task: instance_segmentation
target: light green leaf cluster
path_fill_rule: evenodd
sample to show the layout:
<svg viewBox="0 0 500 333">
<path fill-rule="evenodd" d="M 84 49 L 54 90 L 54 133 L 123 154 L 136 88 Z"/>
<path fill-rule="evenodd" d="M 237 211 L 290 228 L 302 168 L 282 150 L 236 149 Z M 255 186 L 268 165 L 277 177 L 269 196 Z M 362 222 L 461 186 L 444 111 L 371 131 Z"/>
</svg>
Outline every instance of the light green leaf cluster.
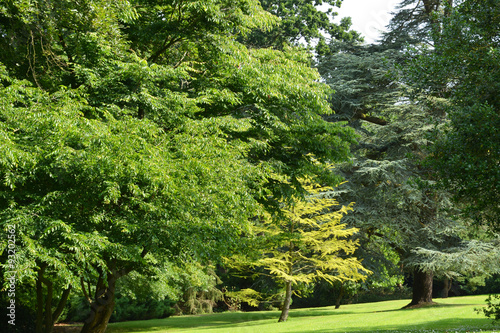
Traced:
<svg viewBox="0 0 500 333">
<path fill-rule="evenodd" d="M 357 241 L 350 238 L 359 229 L 349 228 L 340 222 L 343 216 L 352 210 L 352 205 L 344 206 L 339 210 L 334 210 L 338 205 L 335 199 L 329 197 L 332 188 L 320 186 L 310 181 L 303 182 L 308 194 L 304 200 L 296 199 L 293 205 L 284 208 L 285 215 L 281 220 L 271 219 L 255 231 L 261 234 L 266 246 L 258 251 L 260 256 L 253 260 L 241 257 L 235 257 L 226 261 L 227 266 L 237 269 L 247 269 L 258 270 L 262 269 L 274 279 L 282 283 L 301 284 L 310 284 L 319 280 L 324 280 L 330 283 L 338 281 L 357 281 L 366 279 L 370 271 L 363 267 L 360 261 L 352 256 L 358 245 Z M 263 296 L 256 292 L 247 290 L 234 293 L 237 298 L 241 293 L 241 300 L 247 301 L 256 296 L 252 303 L 257 303 Z"/>
<path fill-rule="evenodd" d="M 266 267 L 270 273 L 285 281 L 310 283 L 318 279 L 324 279 L 329 282 L 349 280 L 353 281 L 365 279 L 367 271 L 356 258 L 345 258 L 353 254 L 357 247 L 357 242 L 348 238 L 357 232 L 357 228 L 349 228 L 344 224 L 340 224 L 340 219 L 352 209 L 352 205 L 344 206 L 339 210 L 332 210 L 338 204 L 335 199 L 328 197 L 330 187 L 321 187 L 312 183 L 305 182 L 305 187 L 308 193 L 305 201 L 296 200 L 293 206 L 285 209 L 285 218 L 274 226 L 269 227 L 275 233 L 285 237 L 279 247 L 268 253 L 266 257 L 257 261 L 259 265 Z"/>
</svg>

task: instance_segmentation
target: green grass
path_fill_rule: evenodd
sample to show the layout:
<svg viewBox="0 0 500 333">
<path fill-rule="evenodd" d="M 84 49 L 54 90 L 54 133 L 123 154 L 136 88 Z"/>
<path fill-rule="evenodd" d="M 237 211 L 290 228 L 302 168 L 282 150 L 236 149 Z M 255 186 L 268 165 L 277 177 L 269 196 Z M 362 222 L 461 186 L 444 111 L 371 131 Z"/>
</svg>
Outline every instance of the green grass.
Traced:
<svg viewBox="0 0 500 333">
<path fill-rule="evenodd" d="M 233 333 L 253 332 L 260 333 L 302 333 L 315 332 L 324 333 L 329 332 L 450 332 L 500 332 L 500 324 L 493 325 L 491 320 L 475 312 L 475 308 L 485 305 L 486 296 L 469 296 L 444 299 L 436 299 L 437 305 L 419 309 L 403 310 L 400 309 L 410 301 L 406 300 L 346 305 L 337 310 L 331 307 L 301 309 L 291 310 L 288 321 L 284 323 L 277 323 L 279 311 L 242 313 L 238 312 L 193 316 L 181 316 L 158 320 L 136 321 L 109 324 L 107 332 L 112 333 L 136 333 L 184 332 Z"/>
</svg>

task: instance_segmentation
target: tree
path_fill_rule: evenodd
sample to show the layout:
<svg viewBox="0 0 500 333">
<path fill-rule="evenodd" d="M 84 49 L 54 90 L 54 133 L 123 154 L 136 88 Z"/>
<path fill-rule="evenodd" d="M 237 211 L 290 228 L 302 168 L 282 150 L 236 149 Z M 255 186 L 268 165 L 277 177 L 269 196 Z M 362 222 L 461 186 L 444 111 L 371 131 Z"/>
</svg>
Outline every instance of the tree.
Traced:
<svg viewBox="0 0 500 333">
<path fill-rule="evenodd" d="M 486 225 L 493 233 L 499 230 L 500 212 L 498 204 L 499 196 L 499 130 L 500 120 L 498 92 L 498 80 L 500 71 L 498 65 L 498 35 L 499 1 L 461 1 L 453 7 L 449 5 L 447 15 L 435 15 L 440 20 L 442 29 L 436 35 L 440 41 L 434 49 L 425 49 L 412 52 L 412 61 L 408 67 L 410 82 L 421 94 L 448 98 L 450 102 L 446 110 L 448 116 L 445 124 L 436 130 L 434 137 L 436 143 L 431 149 L 431 154 L 427 160 L 429 166 L 435 169 L 440 177 L 440 185 L 452 191 L 456 202 L 464 208 L 464 215 L 473 219 L 477 225 Z M 491 316 L 498 312 L 498 306 L 489 298 L 489 309 L 484 312 Z"/>
<path fill-rule="evenodd" d="M 396 9 L 397 9 L 388 26 L 388 32 L 384 33 L 382 40 L 384 44 L 391 45 L 398 48 L 403 48 L 408 45 L 434 45 L 439 43 L 439 37 L 442 27 L 440 15 L 448 16 L 453 5 L 453 0 L 401 0 Z"/>
<path fill-rule="evenodd" d="M 498 63 L 499 5 L 498 1 L 464 1 L 449 9 L 449 15 L 439 17 L 442 27 L 439 37 L 441 41 L 434 50 L 421 50 L 418 55 L 413 54 L 413 60 L 408 67 L 412 85 L 424 94 L 449 98 L 450 104 L 446 111 L 448 115 L 448 121 L 442 130 L 436 132 L 436 143 L 428 160 L 430 165 L 438 172 L 442 185 L 453 192 L 457 201 L 464 205 L 466 213 L 480 223 L 489 225 L 493 231 L 498 231 L 500 211 L 498 206 L 499 194 L 499 167 L 498 169 L 500 135 L 498 130 L 500 123 L 499 109 L 500 101 L 497 94 L 500 69 Z"/>
<path fill-rule="evenodd" d="M 231 165 L 231 158 L 244 161 L 234 149 L 219 151 L 216 147 L 224 144 L 222 140 L 214 138 L 216 145 L 208 146 L 206 133 L 179 135 L 173 140 L 167 140 L 161 130 L 151 122 L 131 118 L 118 121 L 109 116 L 105 122 L 87 119 L 81 116 L 80 105 L 63 93 L 52 95 L 42 94 L 32 107 L 8 107 L 23 101 L 14 99 L 16 94 L 25 92 L 14 83 L 3 90 L 11 92 L 12 100 L 3 100 L 5 107 L 2 111 L 4 134 L 2 169 L 6 181 L 2 186 L 2 222 L 16 226 L 20 243 L 23 272 L 19 279 L 30 278 L 36 280 L 39 326 L 41 332 L 41 317 L 45 318 L 44 331 L 49 332 L 58 315 L 52 316 L 51 303 L 53 285 L 61 284 L 69 289 L 80 285 L 95 284 L 95 291 L 86 295 L 91 299 L 95 316 L 89 325 L 104 329 L 112 309 L 114 289 L 117 280 L 131 271 L 150 265 L 163 256 L 183 255 L 201 258 L 232 244 L 231 237 L 236 241 L 248 218 L 254 214 L 255 204 L 245 185 L 245 175 L 252 167 L 246 163 Z M 67 293 L 61 299 L 64 305 Z"/>
<path fill-rule="evenodd" d="M 345 205 L 338 211 L 331 209 L 339 204 L 328 196 L 331 187 L 323 187 L 306 181 L 306 188 L 308 195 L 305 201 L 296 199 L 293 204 L 285 208 L 285 214 L 281 220 L 264 222 L 264 228 L 258 230 L 267 247 L 258 249 L 257 259 L 253 261 L 233 264 L 229 264 L 235 268 L 246 266 L 253 270 L 261 268 L 268 274 L 283 284 L 285 289 L 284 301 L 279 322 L 286 321 L 288 317 L 294 286 L 301 284 L 308 284 L 321 279 L 332 284 L 337 281 L 353 281 L 364 280 L 368 272 L 357 258 L 351 256 L 357 247 L 357 242 L 349 239 L 358 230 L 354 228 L 346 228 L 346 224 L 340 224 L 341 217 L 353 208 Z M 248 295 L 248 290 L 243 291 Z"/>
<path fill-rule="evenodd" d="M 345 218 L 346 223 L 361 229 L 359 236 L 362 245 L 356 254 L 364 259 L 367 268 L 382 274 L 387 270 L 395 274 L 402 274 L 396 264 L 413 273 L 413 298 L 410 307 L 432 302 L 432 287 L 434 274 L 444 275 L 465 274 L 458 266 L 448 265 L 443 256 L 435 256 L 431 259 L 422 249 L 437 253 L 449 253 L 453 251 L 467 252 L 472 243 L 468 243 L 466 219 L 453 220 L 453 216 L 459 211 L 450 202 L 451 194 L 433 187 L 438 175 L 422 165 L 422 160 L 428 153 L 428 146 L 432 144 L 429 138 L 434 123 L 443 119 L 446 102 L 441 99 L 431 99 L 415 102 L 408 98 L 402 77 L 397 76 L 397 66 L 404 63 L 403 51 L 384 44 L 367 46 L 334 42 L 331 46 L 332 54 L 319 57 L 318 68 L 322 76 L 337 92 L 330 97 L 332 108 L 338 112 L 327 118 L 331 121 L 347 121 L 359 134 L 359 144 L 353 148 L 355 158 L 349 163 L 337 165 L 335 169 L 349 181 L 335 189 L 339 202 L 356 202 L 357 209 Z M 476 262 L 478 269 L 485 269 L 478 262 L 482 260 L 478 254 Z M 395 256 L 399 259 L 394 261 L 388 259 Z"/>
<path fill-rule="evenodd" d="M 272 47 L 280 49 L 285 45 L 298 45 L 304 42 L 309 46 L 314 39 L 319 40 L 318 46 L 323 46 L 325 38 L 334 38 L 340 40 L 358 40 L 362 37 L 356 31 L 350 30 L 351 23 L 350 18 L 343 18 L 339 24 L 334 23 L 334 19 L 337 14 L 333 8 L 341 6 L 342 0 L 326 0 L 322 1 L 304 0 L 289 0 L 285 1 L 267 0 L 260 1 L 263 9 L 271 13 L 280 19 L 280 23 L 267 30 L 257 29 L 251 32 L 248 36 L 243 39 L 245 43 L 252 47 Z M 324 12 L 318 6 L 323 6 L 327 8 Z"/>
</svg>

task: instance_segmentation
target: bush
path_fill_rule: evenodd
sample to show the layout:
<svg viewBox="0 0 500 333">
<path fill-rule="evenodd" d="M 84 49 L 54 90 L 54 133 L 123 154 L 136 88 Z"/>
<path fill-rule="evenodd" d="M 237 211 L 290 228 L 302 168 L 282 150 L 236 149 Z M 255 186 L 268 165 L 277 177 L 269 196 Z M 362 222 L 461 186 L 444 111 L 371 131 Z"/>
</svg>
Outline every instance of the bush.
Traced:
<svg viewBox="0 0 500 333">
<path fill-rule="evenodd" d="M 114 322 L 131 320 L 159 319 L 168 317 L 176 312 L 173 307 L 175 303 L 168 299 L 158 300 L 149 298 L 139 299 L 132 299 L 128 297 L 117 297 L 116 302 L 115 309 L 110 319 L 110 322 Z"/>
<path fill-rule="evenodd" d="M 487 316 L 485 317 L 491 318 L 495 322 L 500 320 L 500 295 L 489 295 L 487 301 L 486 299 L 487 307 L 485 308 L 476 309 L 477 312 L 482 312 Z"/>
</svg>

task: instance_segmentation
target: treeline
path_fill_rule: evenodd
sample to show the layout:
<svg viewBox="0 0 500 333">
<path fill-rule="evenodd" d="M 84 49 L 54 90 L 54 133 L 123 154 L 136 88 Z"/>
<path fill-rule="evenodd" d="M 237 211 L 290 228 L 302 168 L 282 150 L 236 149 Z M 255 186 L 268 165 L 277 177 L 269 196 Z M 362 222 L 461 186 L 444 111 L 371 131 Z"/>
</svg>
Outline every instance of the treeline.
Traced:
<svg viewBox="0 0 500 333">
<path fill-rule="evenodd" d="M 210 312 L 214 309 L 282 308 L 281 322 L 286 320 L 292 300 L 305 306 L 337 304 L 359 295 L 402 293 L 412 284 L 410 308 L 432 302 L 433 281 L 443 281 L 444 296 L 456 280 L 471 292 L 487 280 L 498 282 L 499 260 L 500 106 L 499 34 L 500 4 L 497 0 L 469 1 L 402 1 L 381 41 L 368 45 L 350 27 L 349 18 L 332 24 L 339 1 L 180 0 L 176 1 L 138 0 L 33 1 L 13 0 L 0 5 L 0 221 L 6 236 L 0 240 L 3 283 L 3 303 L 14 308 L 16 324 L 8 327 L 21 332 L 52 332 L 54 324 L 63 318 L 85 322 L 81 332 L 104 332 L 109 321 L 170 316 L 174 313 Z M 330 5 L 324 12 L 317 8 L 321 3 Z M 491 317 L 500 308 L 490 305 Z"/>
</svg>

